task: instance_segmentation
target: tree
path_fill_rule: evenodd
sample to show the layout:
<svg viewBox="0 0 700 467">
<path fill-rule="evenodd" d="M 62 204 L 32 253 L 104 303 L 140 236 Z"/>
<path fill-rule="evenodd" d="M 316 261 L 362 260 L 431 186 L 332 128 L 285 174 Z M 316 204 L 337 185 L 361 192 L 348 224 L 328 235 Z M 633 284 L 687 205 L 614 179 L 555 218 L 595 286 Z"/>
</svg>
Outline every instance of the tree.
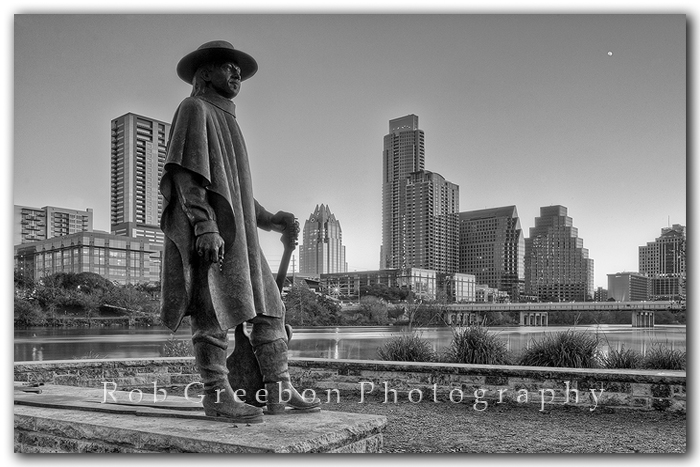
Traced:
<svg viewBox="0 0 700 467">
<path fill-rule="evenodd" d="M 136 285 L 136 289 L 149 295 L 152 299 L 157 300 L 160 295 L 161 285 L 159 281 L 157 282 L 140 283 Z"/>
<path fill-rule="evenodd" d="M 20 290 L 33 289 L 35 286 L 34 280 L 30 276 L 19 270 L 14 270 L 14 285 L 16 290 Z"/>
<path fill-rule="evenodd" d="M 336 325 L 340 323 L 340 319 L 339 315 L 340 307 L 337 303 L 326 296 L 316 294 L 304 284 L 294 284 L 283 299 L 286 309 L 286 323 L 296 326 L 321 326 Z"/>
<path fill-rule="evenodd" d="M 129 311 L 143 311 L 144 308 L 151 299 L 150 295 L 144 292 L 139 290 L 134 286 L 130 285 L 119 287 L 114 287 L 104 295 L 103 303 L 109 305 L 120 308 L 123 308 Z"/>
<path fill-rule="evenodd" d="M 14 324 L 18 327 L 41 326 L 46 324 L 46 317 L 44 313 L 36 302 L 32 300 L 18 299 L 14 299 Z"/>
<path fill-rule="evenodd" d="M 367 318 L 367 322 L 371 324 L 383 325 L 388 323 L 388 307 L 385 301 L 375 296 L 366 296 L 361 298 L 360 302 L 360 306 L 363 315 Z"/>
<path fill-rule="evenodd" d="M 83 272 L 76 274 L 75 281 L 82 292 L 105 291 L 113 290 L 116 286 L 112 282 L 96 273 L 86 272 Z"/>
<path fill-rule="evenodd" d="M 320 325 L 335 325 L 340 324 L 340 314 L 341 306 L 337 301 L 326 295 L 322 295 L 316 294 L 316 300 L 320 307 L 323 314 L 321 317 L 317 317 L 317 322 L 325 324 L 318 324 Z"/>
<path fill-rule="evenodd" d="M 416 327 L 428 326 L 432 324 L 440 324 L 444 323 L 443 315 L 444 311 L 442 306 L 438 304 L 419 302 L 415 302 L 411 303 L 407 303 L 404 307 L 409 329 Z"/>
</svg>

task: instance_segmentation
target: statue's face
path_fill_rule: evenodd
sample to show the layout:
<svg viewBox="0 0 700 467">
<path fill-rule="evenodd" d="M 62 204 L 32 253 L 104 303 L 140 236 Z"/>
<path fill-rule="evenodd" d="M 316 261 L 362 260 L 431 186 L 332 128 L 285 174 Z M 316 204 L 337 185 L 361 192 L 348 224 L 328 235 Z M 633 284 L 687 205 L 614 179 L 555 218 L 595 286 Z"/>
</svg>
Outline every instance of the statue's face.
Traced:
<svg viewBox="0 0 700 467">
<path fill-rule="evenodd" d="M 233 99 L 237 95 L 240 90 L 241 84 L 241 79 L 240 68 L 232 62 L 228 62 L 219 66 L 215 66 L 210 70 L 205 78 L 209 82 L 211 86 L 218 94 L 229 99 Z"/>
</svg>

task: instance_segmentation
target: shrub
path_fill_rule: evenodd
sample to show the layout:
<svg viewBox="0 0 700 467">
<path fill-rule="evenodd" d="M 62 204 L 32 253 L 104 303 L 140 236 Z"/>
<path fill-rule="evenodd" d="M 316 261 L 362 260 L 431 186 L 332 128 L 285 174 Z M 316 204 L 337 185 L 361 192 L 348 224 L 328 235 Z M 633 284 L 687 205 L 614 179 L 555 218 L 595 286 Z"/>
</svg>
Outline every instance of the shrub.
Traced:
<svg viewBox="0 0 700 467">
<path fill-rule="evenodd" d="M 390 339 L 379 348 L 377 352 L 379 359 L 387 361 L 429 362 L 435 360 L 435 352 L 430 342 L 424 339 L 415 333 L 401 336 Z"/>
<path fill-rule="evenodd" d="M 46 325 L 46 316 L 39 305 L 39 304 L 32 300 L 30 300 L 15 298 L 14 303 L 14 323 L 16 327 L 20 327 L 41 326 Z"/>
<path fill-rule="evenodd" d="M 635 369 L 641 367 L 643 358 L 641 354 L 631 349 L 625 349 L 623 345 L 619 350 L 615 349 L 611 349 L 608 354 L 600 357 L 600 360 L 603 367 L 609 369 Z"/>
<path fill-rule="evenodd" d="M 686 352 L 678 350 L 671 349 L 663 345 L 657 344 L 653 344 L 647 351 L 642 363 L 642 367 L 646 369 L 680 370 L 686 370 Z"/>
<path fill-rule="evenodd" d="M 496 365 L 511 364 L 511 358 L 504 342 L 498 339 L 497 335 L 488 332 L 487 328 L 478 325 L 455 329 L 453 332 L 453 338 L 450 345 L 443 354 L 441 360 L 452 363 L 481 364 L 491 364 Z"/>
<path fill-rule="evenodd" d="M 148 313 L 144 313 L 135 317 L 136 318 L 135 323 L 139 326 L 154 326 L 163 325 L 159 314 Z"/>
<path fill-rule="evenodd" d="M 81 356 L 74 356 L 73 358 L 74 360 L 79 359 L 105 359 L 106 357 L 91 350 L 85 354 Z"/>
<path fill-rule="evenodd" d="M 183 340 L 177 339 L 172 335 L 163 345 L 161 349 L 161 355 L 164 357 L 190 357 L 194 355 L 194 352 L 192 344 L 190 340 Z"/>
<path fill-rule="evenodd" d="M 528 347 L 519 358 L 519 365 L 532 366 L 583 368 L 595 368 L 598 364 L 598 340 L 597 335 L 593 335 L 582 332 L 567 331 L 544 335 L 542 339 L 538 340 L 533 339 Z"/>
</svg>

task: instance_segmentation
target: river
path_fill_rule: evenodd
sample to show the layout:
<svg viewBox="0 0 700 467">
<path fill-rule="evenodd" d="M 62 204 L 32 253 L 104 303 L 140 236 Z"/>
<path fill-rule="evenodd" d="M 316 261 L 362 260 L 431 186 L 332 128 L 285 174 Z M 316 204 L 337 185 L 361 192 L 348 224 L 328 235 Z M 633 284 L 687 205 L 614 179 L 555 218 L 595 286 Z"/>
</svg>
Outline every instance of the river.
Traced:
<svg viewBox="0 0 700 467">
<path fill-rule="evenodd" d="M 190 339 L 189 329 L 183 329 L 174 334 L 162 327 L 142 328 L 40 328 L 14 330 L 14 362 L 45 360 L 68 360 L 78 358 L 106 358 L 111 359 L 160 357 L 163 344 L 172 337 L 184 340 Z M 522 351 L 530 340 L 540 338 L 543 334 L 573 329 L 597 334 L 603 353 L 612 348 L 618 349 L 622 347 L 644 353 L 649 346 L 659 344 L 682 351 L 686 351 L 686 325 L 658 325 L 653 328 L 633 328 L 629 325 L 608 325 L 580 326 L 518 327 L 496 327 L 489 329 L 507 344 L 508 349 L 516 353 Z M 330 327 L 296 328 L 290 347 L 290 356 L 338 359 L 376 359 L 377 349 L 390 338 L 401 334 L 404 329 L 388 326 L 375 327 Z M 431 342 L 438 352 L 451 343 L 452 329 L 444 327 L 418 328 L 417 333 Z M 233 341 L 233 331 L 229 335 Z"/>
</svg>

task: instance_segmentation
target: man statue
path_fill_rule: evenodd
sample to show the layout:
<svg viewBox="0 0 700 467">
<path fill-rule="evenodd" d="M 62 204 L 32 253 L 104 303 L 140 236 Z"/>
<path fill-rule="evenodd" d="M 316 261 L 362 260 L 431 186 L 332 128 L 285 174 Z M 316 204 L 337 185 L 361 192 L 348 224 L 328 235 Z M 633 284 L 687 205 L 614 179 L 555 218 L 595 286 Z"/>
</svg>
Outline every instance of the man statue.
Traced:
<svg viewBox="0 0 700 467">
<path fill-rule="evenodd" d="M 263 409 L 240 401 L 229 382 L 227 366 L 228 330 L 246 322 L 252 324 L 250 340 L 266 390 L 256 398 L 265 403 L 269 414 L 287 413 L 293 410 L 318 410 L 320 400 L 307 401 L 291 385 L 287 364 L 288 338 L 284 321 L 285 310 L 277 285 L 260 248 L 257 228 L 297 236 L 298 227 L 293 214 L 281 211 L 271 214 L 254 199 L 247 150 L 237 121 L 233 99 L 239 93 L 242 81 L 252 76 L 258 69 L 255 59 L 224 41 L 211 41 L 181 59 L 177 66 L 178 77 L 193 85 L 192 95 L 181 103 L 173 118 L 168 151 L 160 187 L 164 200 L 161 228 L 166 233 L 162 272 L 161 317 L 164 324 L 175 332 L 185 316 L 190 316 L 195 359 L 204 385 L 203 405 L 206 415 L 244 421 L 260 422 Z M 248 401 L 257 395 L 247 394 Z"/>
</svg>

